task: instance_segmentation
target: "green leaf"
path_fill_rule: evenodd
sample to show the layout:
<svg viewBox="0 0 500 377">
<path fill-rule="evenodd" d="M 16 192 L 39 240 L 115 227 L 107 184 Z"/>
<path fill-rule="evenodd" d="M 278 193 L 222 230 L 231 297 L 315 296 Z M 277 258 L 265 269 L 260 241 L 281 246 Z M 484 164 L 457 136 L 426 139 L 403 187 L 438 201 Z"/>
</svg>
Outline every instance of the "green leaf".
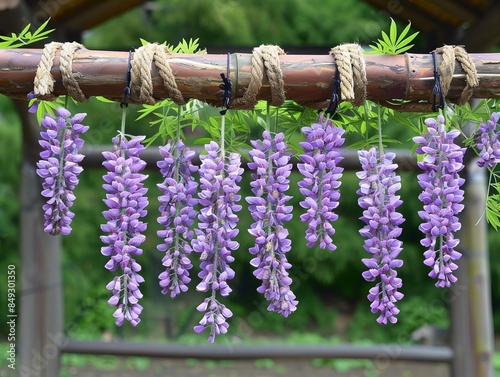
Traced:
<svg viewBox="0 0 500 377">
<path fill-rule="evenodd" d="M 47 33 L 47 34 L 55 30 L 56 29 L 47 30 L 49 31 L 45 30 L 50 20 L 50 16 L 45 22 L 41 24 L 38 28 L 33 34 L 34 37 L 39 35 L 42 33 Z"/>
<path fill-rule="evenodd" d="M 102 102 L 107 103 L 115 103 L 115 101 L 113 101 L 102 96 L 97 96 L 95 97 L 98 101 Z"/>
<path fill-rule="evenodd" d="M 382 31 L 381 34 L 383 38 L 383 40 L 387 45 L 392 46 L 392 42 L 388 35 L 384 32 L 386 31 Z M 379 42 L 383 42 L 381 41 L 379 40 Z"/>
<path fill-rule="evenodd" d="M 405 46 L 412 42 L 416 37 L 419 33 L 420 32 L 415 32 L 415 33 L 411 35 L 402 41 L 397 43 L 398 48 L 404 47 Z"/>
<path fill-rule="evenodd" d="M 408 25 L 405 27 L 399 36 L 396 41 L 397 46 L 398 45 L 403 43 L 404 44 L 402 41 L 402 39 L 406 36 L 409 31 L 411 27 L 411 22 L 409 21 Z M 417 33 L 414 34 L 418 34 L 418 31 Z"/>
<path fill-rule="evenodd" d="M 395 52 L 396 54 L 400 54 L 405 52 L 411 49 L 414 45 L 413 44 L 402 48 L 397 49 Z"/>
<path fill-rule="evenodd" d="M 212 138 L 208 138 L 207 137 L 203 138 L 199 138 L 195 140 L 193 144 L 196 145 L 202 145 L 209 144 L 212 140 Z"/>
<path fill-rule="evenodd" d="M 488 197 L 486 203 L 486 217 L 487 221 L 491 224 L 494 229 L 497 230 L 500 226 L 500 212 L 498 200 L 499 198 L 494 195 Z"/>
<path fill-rule="evenodd" d="M 27 24 L 24 29 L 20 32 L 19 36 L 22 36 L 29 32 L 29 30 L 31 26 L 31 24 Z"/>
<path fill-rule="evenodd" d="M 397 26 L 395 21 L 391 18 L 390 33 L 390 40 L 394 46 L 395 43 L 396 45 L 397 35 Z"/>
</svg>

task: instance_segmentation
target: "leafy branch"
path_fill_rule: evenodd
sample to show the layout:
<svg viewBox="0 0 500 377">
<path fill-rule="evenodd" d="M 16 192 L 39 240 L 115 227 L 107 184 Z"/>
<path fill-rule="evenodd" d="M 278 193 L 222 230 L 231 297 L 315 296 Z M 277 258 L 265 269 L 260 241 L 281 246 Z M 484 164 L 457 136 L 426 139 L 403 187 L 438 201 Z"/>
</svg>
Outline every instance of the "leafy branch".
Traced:
<svg viewBox="0 0 500 377">
<path fill-rule="evenodd" d="M 0 36 L 0 49 L 16 48 L 24 46 L 46 39 L 50 33 L 56 29 L 45 30 L 51 18 L 49 18 L 33 32 L 30 31 L 31 27 L 31 24 L 27 24 L 23 30 L 18 34 L 12 33 L 11 36 Z"/>
<path fill-rule="evenodd" d="M 412 48 L 415 44 L 410 44 L 417 36 L 420 32 L 416 32 L 408 36 L 411 26 L 411 21 L 399 35 L 398 34 L 396 22 L 391 18 L 391 23 L 389 33 L 389 35 L 383 31 L 381 32 L 382 38 L 377 40 L 374 45 L 370 45 L 374 53 L 387 54 L 394 55 L 403 53 L 407 51 Z"/>
</svg>

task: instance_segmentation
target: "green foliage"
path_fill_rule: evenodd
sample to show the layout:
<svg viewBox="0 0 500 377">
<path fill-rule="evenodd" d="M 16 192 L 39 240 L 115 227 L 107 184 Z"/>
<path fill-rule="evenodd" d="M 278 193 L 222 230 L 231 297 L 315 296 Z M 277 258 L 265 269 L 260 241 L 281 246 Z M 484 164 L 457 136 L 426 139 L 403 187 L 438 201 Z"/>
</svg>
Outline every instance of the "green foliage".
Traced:
<svg viewBox="0 0 500 377">
<path fill-rule="evenodd" d="M 364 377 L 372 377 L 378 376 L 373 361 L 369 360 L 347 359 L 329 359 L 317 358 L 312 360 L 312 365 L 316 367 L 328 367 L 338 372 L 346 373 L 358 369 L 362 369 Z"/>
<path fill-rule="evenodd" d="M 360 0 L 341 2 L 337 0 L 276 0 L 271 2 L 263 0 L 217 0 L 213 1 L 197 0 L 157 0 L 154 9 L 145 12 L 137 8 L 100 25 L 86 33 L 84 43 L 88 48 L 97 49 L 121 48 L 126 49 L 137 44 L 140 38 L 152 41 L 176 40 L 198 38 L 217 46 L 253 46 L 261 43 L 287 45 L 332 46 L 346 41 L 355 40 L 363 44 L 369 43 L 387 24 L 387 17 Z M 328 20 L 324 21 L 327 13 Z"/>
<path fill-rule="evenodd" d="M 185 54 L 206 53 L 206 50 L 199 50 L 199 38 L 193 39 L 192 38 L 188 41 L 182 39 L 175 47 L 171 45 L 167 45 L 167 41 L 163 42 L 163 45 L 166 45 L 170 53 Z M 150 42 L 140 37 L 140 41 L 143 46 L 149 44 Z"/>
<path fill-rule="evenodd" d="M 410 49 L 414 46 L 414 44 L 410 44 L 417 36 L 420 32 L 416 32 L 408 36 L 411 26 L 411 22 L 404 28 L 402 32 L 398 35 L 396 22 L 391 18 L 390 32 L 388 36 L 385 31 L 381 31 L 382 39 L 378 39 L 375 45 L 369 45 L 375 53 L 386 54 L 392 55 L 404 53 Z"/>
<path fill-rule="evenodd" d="M 53 101 L 40 100 L 36 98 L 31 99 L 28 103 L 28 109 L 32 106 L 37 102 L 38 104 L 36 113 L 37 121 L 40 125 L 41 120 L 45 115 L 49 114 L 53 116 L 55 115 L 55 110 L 60 107 L 65 107 L 65 96 L 62 96 Z"/>
<path fill-rule="evenodd" d="M 33 32 L 30 31 L 31 27 L 31 24 L 27 24 L 23 30 L 19 34 L 11 33 L 11 36 L 0 36 L 0 49 L 14 48 L 23 47 L 30 44 L 46 39 L 50 33 L 54 31 L 55 29 L 46 30 L 46 28 L 50 19 L 48 19 L 42 24 Z"/>
<path fill-rule="evenodd" d="M 489 224 L 497 231 L 500 226 L 500 183 L 490 183 L 490 189 L 489 194 L 487 198 L 486 205 L 486 218 Z M 498 177 L 497 173 L 491 172 L 492 176 Z M 492 193 L 493 190 L 496 193 Z"/>
</svg>

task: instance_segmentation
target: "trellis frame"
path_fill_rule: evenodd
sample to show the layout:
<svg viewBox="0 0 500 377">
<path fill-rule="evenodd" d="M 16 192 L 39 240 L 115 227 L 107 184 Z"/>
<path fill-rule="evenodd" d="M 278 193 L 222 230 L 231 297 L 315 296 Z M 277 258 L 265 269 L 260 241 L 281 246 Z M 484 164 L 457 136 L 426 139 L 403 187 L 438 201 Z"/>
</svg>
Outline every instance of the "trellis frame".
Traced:
<svg viewBox="0 0 500 377">
<path fill-rule="evenodd" d="M 33 118 L 22 114 L 25 149 L 22 178 L 21 251 L 22 266 L 21 277 L 23 291 L 30 292 L 21 296 L 22 314 L 20 318 L 19 364 L 31 373 L 20 375 L 57 376 L 61 352 L 178 357 L 216 358 L 221 348 L 187 348 L 171 346 L 162 347 L 126 344 L 108 346 L 91 342 L 77 342 L 66 339 L 63 334 L 60 270 L 60 239 L 43 234 L 42 198 L 37 191 L 39 180 L 35 173 L 36 145 Z M 493 352 L 487 245 L 485 220 L 480 215 L 484 209 L 486 180 L 483 172 L 474 169 L 474 160 L 469 160 L 467 166 L 466 209 L 462 243 L 459 249 L 463 254 L 460 264 L 460 281 L 465 283 L 465 289 L 455 285 L 450 292 L 451 297 L 453 346 L 422 348 L 404 348 L 395 358 L 402 360 L 451 361 L 453 377 L 493 376 L 491 360 Z M 434 84 L 432 59 L 430 55 L 406 54 L 400 56 L 366 55 L 368 99 L 379 101 L 395 98 L 429 102 Z M 330 98 L 335 67 L 331 56 L 304 56 L 284 55 L 280 58 L 284 75 L 287 98 L 302 102 L 321 102 Z M 118 100 L 122 99 L 125 73 L 128 61 L 128 52 L 85 51 L 76 53 L 73 63 L 79 85 L 87 96 L 101 95 Z M 179 88 L 185 97 L 215 102 L 220 99 L 220 73 L 226 70 L 226 55 L 172 55 L 170 63 L 178 81 Z M 41 49 L 0 50 L 0 92 L 12 98 L 24 98 L 33 88 L 33 80 Z M 500 54 L 471 54 L 481 82 L 473 95 L 477 98 L 495 98 L 500 90 Z M 240 359 L 269 356 L 282 357 L 318 357 L 318 350 L 301 348 L 287 349 L 284 353 L 234 346 L 235 351 L 230 358 Z M 380 347 L 346 347 L 325 347 L 322 357 L 349 357 L 376 358 L 380 353 Z M 241 94 L 249 80 L 250 54 L 238 54 L 238 88 L 236 96 Z M 465 83 L 461 67 L 457 66 L 448 97 L 452 99 L 458 98 Z M 62 84 L 56 56 L 52 73 L 56 81 L 54 95 L 67 94 Z M 49 346 L 55 349 L 54 356 L 46 355 L 44 368 L 33 369 L 34 353 L 44 356 Z M 158 75 L 152 66 L 156 97 L 165 99 L 165 93 Z M 258 99 L 269 99 L 271 94 L 265 82 Z M 407 155 L 404 159 L 409 167 L 416 162 Z M 352 167 L 356 165 L 353 158 L 346 158 L 346 163 Z M 94 160 L 97 155 L 95 151 L 88 156 Z M 472 234 L 478 243 L 475 247 L 472 242 Z"/>
</svg>

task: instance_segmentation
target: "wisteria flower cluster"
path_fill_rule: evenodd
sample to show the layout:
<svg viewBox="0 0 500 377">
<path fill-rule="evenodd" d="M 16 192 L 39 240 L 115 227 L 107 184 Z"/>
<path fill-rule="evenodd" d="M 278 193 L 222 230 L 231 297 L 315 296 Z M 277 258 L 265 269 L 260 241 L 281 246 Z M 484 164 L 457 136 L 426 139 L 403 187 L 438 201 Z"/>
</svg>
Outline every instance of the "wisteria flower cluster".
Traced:
<svg viewBox="0 0 500 377">
<path fill-rule="evenodd" d="M 454 143 L 454 139 L 461 133 L 457 130 L 445 131 L 444 117 L 440 115 L 437 119 L 429 118 L 425 120 L 427 131 L 424 135 L 412 138 L 418 145 L 416 153 L 424 156 L 423 160 L 417 164 L 423 173 L 418 175 L 418 181 L 423 191 L 418 198 L 423 204 L 423 210 L 418 213 L 423 222 L 418 228 L 425 236 L 420 243 L 427 249 L 424 254 L 424 263 L 432 269 L 428 276 L 437 279 L 436 287 L 448 287 L 458 279 L 452 274 L 457 268 L 456 262 L 462 255 L 454 249 L 460 241 L 454 237 L 454 233 L 460 229 L 461 225 L 457 216 L 464 207 L 461 203 L 464 198 L 464 192 L 459 188 L 464 184 L 464 179 L 459 177 L 459 173 L 463 168 L 463 159 L 465 150 Z"/>
<path fill-rule="evenodd" d="M 167 268 L 159 276 L 163 295 L 169 292 L 172 298 L 189 289 L 187 285 L 190 281 L 189 272 L 193 265 L 188 257 L 192 251 L 191 242 L 193 235 L 192 226 L 197 213 L 194 208 L 198 201 L 194 196 L 199 186 L 192 175 L 199 169 L 191 163 L 195 153 L 186 147 L 180 138 L 174 146 L 170 140 L 164 147 L 158 148 L 163 159 L 157 163 L 164 180 L 163 184 L 157 184 L 163 195 L 158 198 L 160 204 L 158 222 L 163 228 L 156 233 L 164 241 L 156 248 L 165 253 L 161 263 Z"/>
<path fill-rule="evenodd" d="M 223 151 L 216 142 L 212 141 L 205 146 L 207 154 L 200 156 L 201 164 L 199 171 L 200 181 L 199 203 L 201 208 L 198 218 L 198 227 L 195 231 L 196 235 L 192 242 L 193 250 L 200 254 L 201 266 L 199 276 L 202 280 L 196 287 L 197 291 L 206 292 L 211 291 L 211 296 L 197 307 L 198 311 L 206 313 L 194 329 L 198 334 L 209 328 L 210 332 L 208 340 L 211 344 L 219 333 L 226 333 L 229 326 L 226 320 L 232 316 L 232 312 L 216 299 L 217 290 L 223 296 L 228 296 L 232 290 L 226 282 L 234 278 L 234 272 L 229 265 L 235 259 L 230 253 L 239 247 L 239 243 L 234 240 L 239 231 L 236 227 L 238 220 L 236 213 L 241 210 L 241 205 L 237 204 L 242 197 L 238 193 L 240 189 L 238 185 L 243 172 L 240 155 L 236 153 L 231 153 L 226 157 Z"/>
<path fill-rule="evenodd" d="M 70 225 L 74 214 L 71 210 L 75 196 L 73 191 L 78 183 L 78 176 L 84 169 L 78 164 L 85 158 L 79 152 L 85 141 L 79 137 L 87 131 L 89 127 L 81 124 L 86 114 L 82 113 L 77 114 L 72 117 L 69 111 L 63 108 L 58 108 L 56 112 L 58 116 L 57 118 L 47 114 L 41 121 L 42 130 L 40 134 L 42 139 L 38 142 L 44 149 L 40 154 L 41 159 L 37 164 L 37 174 L 44 180 L 42 186 L 42 195 L 48 199 L 43 208 L 45 221 L 44 226 L 44 231 L 52 235 L 62 234 L 66 235 L 70 233 L 72 229 Z"/>
<path fill-rule="evenodd" d="M 492 114 L 490 119 L 485 123 L 481 123 L 477 131 L 478 136 L 475 137 L 475 141 L 479 154 L 479 158 L 476 164 L 481 167 L 493 168 L 500 160 L 500 139 L 499 141 L 500 132 L 497 132 L 497 124 L 500 117 L 500 111 Z"/>
<path fill-rule="evenodd" d="M 291 242 L 288 238 L 288 230 L 283 225 L 292 218 L 292 207 L 285 204 L 292 198 L 285 194 L 289 187 L 289 177 L 292 165 L 289 161 L 291 156 L 287 149 L 283 133 L 278 133 L 273 137 L 266 130 L 263 134 L 263 140 L 251 141 L 253 148 L 250 152 L 252 161 L 248 163 L 248 168 L 253 171 L 251 175 L 251 188 L 254 196 L 245 198 L 249 204 L 249 210 L 255 222 L 251 226 L 249 232 L 255 239 L 255 245 L 249 249 L 250 253 L 255 256 L 251 261 L 251 265 L 255 267 L 254 275 L 263 282 L 257 290 L 270 302 L 268 310 L 278 312 L 286 317 L 296 310 L 298 301 L 290 288 L 292 281 L 287 270 L 292 268 L 285 255 L 291 248 Z"/>
<path fill-rule="evenodd" d="M 332 237 L 336 232 L 331 223 L 339 217 L 334 211 L 339 205 L 340 192 L 338 189 L 341 184 L 340 180 L 344 168 L 337 166 L 343 159 L 340 149 L 344 142 L 343 136 L 344 130 L 333 125 L 331 119 L 325 119 L 322 114 L 317 122 L 308 127 L 303 127 L 302 132 L 306 137 L 305 142 L 300 143 L 305 153 L 299 156 L 302 162 L 296 165 L 303 178 L 298 184 L 300 192 L 306 198 L 299 204 L 308 211 L 300 216 L 301 221 L 309 225 L 306 231 L 307 247 L 314 247 L 318 242 L 321 249 L 336 250 Z"/>
<path fill-rule="evenodd" d="M 118 270 L 122 273 L 114 279 L 105 287 L 113 293 L 108 302 L 111 306 L 118 306 L 113 315 L 116 319 L 116 325 L 121 326 L 126 319 L 135 327 L 140 321 L 139 316 L 143 308 L 137 301 L 143 296 L 139 289 L 139 284 L 145 281 L 139 273 L 142 267 L 134 259 L 142 254 L 141 244 L 146 240 L 143 233 L 148 225 L 141 220 L 147 213 L 148 200 L 146 196 L 147 190 L 142 182 L 148 177 L 141 172 L 147 164 L 139 157 L 144 148 L 141 142 L 146 137 L 142 136 L 131 137 L 129 141 L 125 135 L 121 134 L 112 140 L 114 145 L 114 152 L 102 152 L 105 159 L 103 165 L 109 172 L 102 177 L 106 183 L 102 185 L 107 194 L 104 202 L 108 208 L 103 214 L 107 222 L 100 229 L 107 234 L 100 237 L 105 246 L 101 248 L 101 253 L 110 258 L 104 267 L 113 272 Z"/>
<path fill-rule="evenodd" d="M 393 162 L 395 153 L 386 153 L 379 156 L 376 147 L 370 149 L 358 151 L 359 159 L 363 170 L 357 173 L 360 183 L 357 192 L 359 196 L 358 203 L 363 210 L 362 221 L 366 224 L 360 231 L 361 236 L 365 238 L 364 248 L 372 257 L 361 259 L 368 269 L 362 275 L 366 281 L 372 282 L 378 280 L 378 282 L 369 292 L 368 298 L 371 303 L 371 313 L 381 312 L 376 322 L 383 324 L 398 322 L 396 316 L 400 312 L 395 303 L 404 296 L 399 290 L 402 286 L 402 281 L 397 276 L 396 269 L 403 265 L 403 261 L 397 258 L 402 249 L 402 242 L 396 238 L 400 236 L 402 230 L 399 226 L 404 222 L 403 216 L 396 210 L 402 203 L 396 192 L 401 188 L 400 177 L 395 174 L 397 164 Z"/>
</svg>

